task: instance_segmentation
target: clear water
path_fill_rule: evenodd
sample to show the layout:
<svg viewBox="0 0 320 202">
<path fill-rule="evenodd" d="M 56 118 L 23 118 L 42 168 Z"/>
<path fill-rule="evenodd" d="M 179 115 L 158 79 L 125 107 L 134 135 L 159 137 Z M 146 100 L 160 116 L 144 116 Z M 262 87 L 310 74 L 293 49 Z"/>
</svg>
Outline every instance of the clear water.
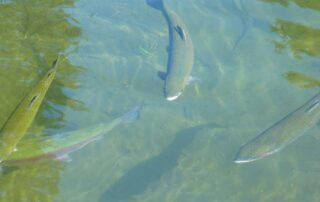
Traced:
<svg viewBox="0 0 320 202">
<path fill-rule="evenodd" d="M 148 6 L 144 0 L 75 0 L 9 0 L 0 2 L 0 90 L 0 124 L 2 125 L 23 97 L 41 77 L 60 52 L 67 56 L 60 65 L 57 76 L 49 91 L 27 136 L 50 136 L 60 132 L 78 129 L 98 123 L 108 123 L 142 102 L 143 106 L 140 117 L 137 121 L 115 128 L 103 138 L 71 154 L 72 162 L 59 162 L 53 161 L 3 169 L 0 178 L 0 201 L 66 201 L 70 202 L 93 201 L 166 201 L 170 202 L 255 201 L 317 201 L 320 196 L 320 157 L 319 136 L 317 127 L 276 155 L 248 164 L 236 164 L 232 161 L 239 147 L 281 118 L 301 105 L 318 91 L 320 46 L 319 33 L 320 3 L 316 0 L 264 0 L 199 0 L 167 1 L 168 5 L 182 18 L 189 30 L 195 49 L 195 63 L 192 74 L 198 81 L 186 88 L 182 96 L 174 102 L 165 101 L 163 93 L 163 81 L 157 77 L 157 72 L 166 69 L 168 37 L 167 25 L 161 13 Z"/>
</svg>

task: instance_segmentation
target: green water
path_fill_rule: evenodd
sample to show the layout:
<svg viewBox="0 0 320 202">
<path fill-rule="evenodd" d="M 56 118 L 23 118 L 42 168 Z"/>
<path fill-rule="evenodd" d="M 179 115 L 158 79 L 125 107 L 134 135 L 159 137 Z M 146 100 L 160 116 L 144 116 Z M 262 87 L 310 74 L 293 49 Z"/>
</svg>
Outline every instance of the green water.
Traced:
<svg viewBox="0 0 320 202">
<path fill-rule="evenodd" d="M 267 158 L 248 164 L 234 164 L 233 159 L 240 146 L 298 107 L 318 92 L 319 81 L 320 33 L 320 3 L 316 0 L 303 1 L 297 0 L 199 0 L 167 1 L 168 5 L 182 18 L 189 30 L 195 48 L 195 62 L 192 74 L 198 81 L 186 87 L 185 91 L 175 102 L 166 101 L 163 94 L 164 82 L 157 77 L 157 71 L 166 71 L 168 36 L 167 24 L 160 12 L 148 6 L 144 0 L 78 0 L 9 0 L 0 2 L 0 126 L 4 123 L 25 94 L 37 83 L 59 53 L 65 58 L 60 64 L 57 75 L 26 138 L 37 136 L 50 136 L 60 132 L 78 129 L 98 123 L 108 123 L 137 105 L 144 104 L 140 116 L 137 121 L 116 128 L 99 140 L 71 154 L 72 162 L 60 162 L 52 161 L 2 169 L 0 177 L 0 201 L 58 201 L 67 202 L 94 201 L 189 202 L 235 201 L 318 201 L 320 182 L 320 138 L 318 126 L 279 153 Z"/>
</svg>

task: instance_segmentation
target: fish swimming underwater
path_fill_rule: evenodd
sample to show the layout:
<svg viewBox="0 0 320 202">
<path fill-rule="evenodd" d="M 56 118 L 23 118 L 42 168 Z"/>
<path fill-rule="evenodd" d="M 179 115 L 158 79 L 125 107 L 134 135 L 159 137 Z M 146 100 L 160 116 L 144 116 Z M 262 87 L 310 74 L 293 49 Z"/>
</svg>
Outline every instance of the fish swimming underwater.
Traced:
<svg viewBox="0 0 320 202">
<path fill-rule="evenodd" d="M 51 85 L 52 82 L 56 74 L 59 57 L 53 62 L 53 66 L 44 76 L 38 83 L 31 91 L 31 92 L 26 95 L 7 120 L 0 131 L 0 162 L 7 159 L 12 153 L 16 148 L 16 146 L 26 133 L 29 127 L 33 121 L 45 96 L 47 91 Z"/>
<path fill-rule="evenodd" d="M 235 160 L 236 163 L 244 163 L 254 161 L 271 155 L 279 151 L 284 148 L 317 124 L 320 119 L 320 93 L 319 93 L 299 108 L 288 115 L 263 132 L 255 138 L 243 146 L 242 147 L 237 154 Z"/>
<path fill-rule="evenodd" d="M 162 74 L 162 76 L 165 81 L 165 85 L 164 89 L 166 100 L 171 101 L 177 99 L 182 93 L 186 85 L 188 84 L 194 61 L 194 51 L 192 42 L 186 26 L 177 14 L 172 10 L 161 0 L 147 0 L 147 4 L 152 7 L 156 9 L 161 11 L 165 18 L 167 22 L 169 31 L 169 46 L 168 53 L 167 72 Z"/>
<path fill-rule="evenodd" d="M 13 153 L 2 163 L 5 165 L 18 165 L 32 163 L 46 160 L 50 159 L 63 160 L 69 160 L 68 154 L 75 151 L 80 149 L 90 143 L 101 138 L 115 127 L 123 123 L 130 122 L 138 118 L 141 106 L 137 106 L 122 116 L 113 120 L 111 123 L 107 124 L 103 123 L 92 126 L 87 128 L 81 129 L 75 131 L 71 131 L 58 134 L 48 137 L 40 137 L 37 139 L 31 138 L 21 141 L 17 146 L 17 151 Z"/>
</svg>

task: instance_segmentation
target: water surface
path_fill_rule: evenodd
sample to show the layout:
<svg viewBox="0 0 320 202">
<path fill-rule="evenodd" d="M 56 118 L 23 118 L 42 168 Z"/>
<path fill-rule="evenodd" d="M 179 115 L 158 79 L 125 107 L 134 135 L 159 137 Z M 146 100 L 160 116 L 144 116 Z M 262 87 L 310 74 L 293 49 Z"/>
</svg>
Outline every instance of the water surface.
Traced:
<svg viewBox="0 0 320 202">
<path fill-rule="evenodd" d="M 303 137 L 276 155 L 253 163 L 240 165 L 233 162 L 234 156 L 241 146 L 278 120 L 305 102 L 318 91 L 320 46 L 319 4 L 317 0 L 307 1 L 290 0 L 286 1 L 274 0 L 255 1 L 251 0 L 201 0 L 167 1 L 168 5 L 183 19 L 189 30 L 195 48 L 195 62 L 192 74 L 198 81 L 187 87 L 182 95 L 174 102 L 166 101 L 163 94 L 163 81 L 157 77 L 157 72 L 166 70 L 168 35 L 167 25 L 161 13 L 148 6 L 144 0 L 78 0 L 55 0 L 51 1 L 29 0 L 0 1 L 0 34 L 2 41 L 0 45 L 0 124 L 2 125 L 22 98 L 42 76 L 59 53 L 65 57 L 59 68 L 58 74 L 26 138 L 37 136 L 49 136 L 61 132 L 78 129 L 98 123 L 111 121 L 142 102 L 143 108 L 139 120 L 116 128 L 103 138 L 72 154 L 72 162 L 48 162 L 3 169 L 0 182 L 1 201 L 153 201 L 209 201 L 316 201 L 320 196 L 318 191 L 320 166 L 318 128 L 311 130 Z M 210 124 L 215 127 L 204 127 Z"/>
</svg>

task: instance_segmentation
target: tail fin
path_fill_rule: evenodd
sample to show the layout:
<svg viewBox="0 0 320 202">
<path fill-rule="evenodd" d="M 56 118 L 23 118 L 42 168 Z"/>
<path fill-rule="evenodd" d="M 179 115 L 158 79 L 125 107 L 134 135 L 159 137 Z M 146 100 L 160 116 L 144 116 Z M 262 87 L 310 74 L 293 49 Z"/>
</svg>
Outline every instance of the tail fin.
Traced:
<svg viewBox="0 0 320 202">
<path fill-rule="evenodd" d="M 163 0 L 146 0 L 147 4 L 152 7 L 158 10 L 162 10 L 164 5 L 163 4 Z"/>
<path fill-rule="evenodd" d="M 128 112 L 124 114 L 121 118 L 122 122 L 125 123 L 129 123 L 134 121 L 135 120 L 139 118 L 140 112 L 140 111 L 142 107 L 143 106 L 139 105 L 135 107 Z"/>
</svg>

